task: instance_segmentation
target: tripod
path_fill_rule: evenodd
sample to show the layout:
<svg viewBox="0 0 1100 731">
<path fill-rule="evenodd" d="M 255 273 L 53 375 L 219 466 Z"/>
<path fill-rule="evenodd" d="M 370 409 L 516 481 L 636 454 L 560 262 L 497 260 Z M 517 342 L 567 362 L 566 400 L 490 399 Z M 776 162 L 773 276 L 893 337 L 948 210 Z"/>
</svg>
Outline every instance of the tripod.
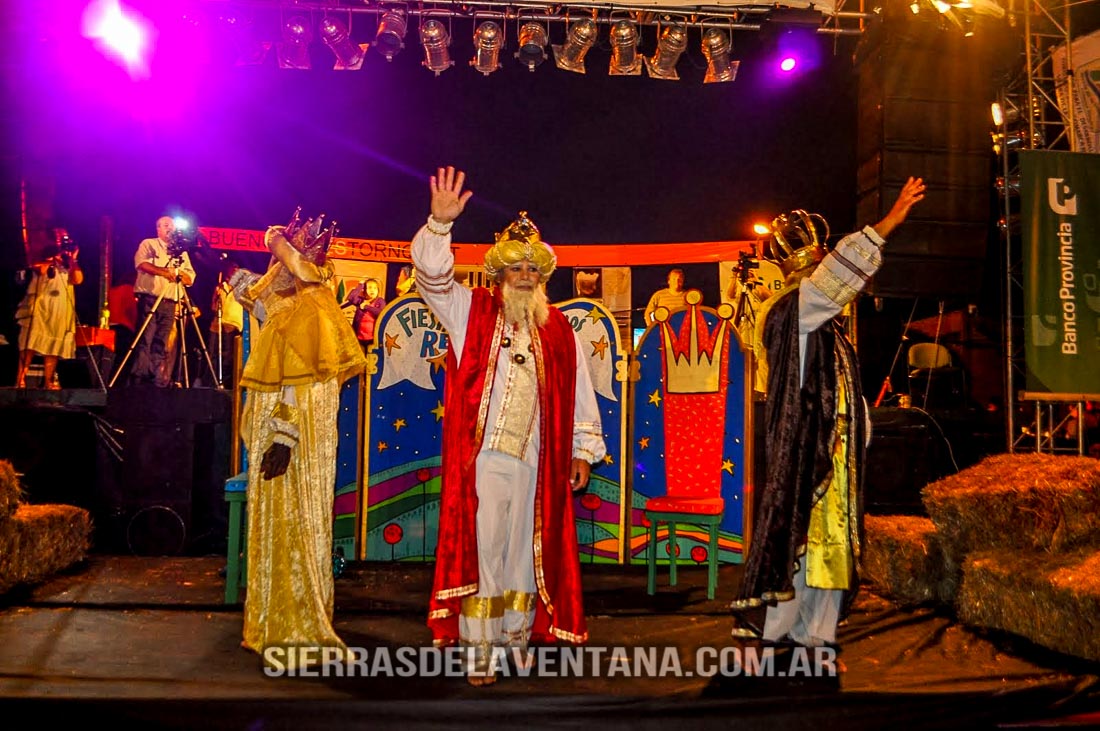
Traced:
<svg viewBox="0 0 1100 731">
<path fill-rule="evenodd" d="M 734 324 L 736 329 L 740 331 L 743 325 L 747 323 L 754 329 L 756 324 L 752 293 L 756 283 L 751 275 L 752 270 L 759 268 L 759 263 L 750 255 L 742 252 L 737 266 L 734 270 L 738 276 L 740 293 L 734 311 Z"/>
<path fill-rule="evenodd" d="M 176 362 L 172 369 L 170 381 L 173 387 L 190 388 L 190 381 L 187 362 L 186 324 L 189 319 L 197 336 L 198 348 L 212 377 L 216 380 L 217 376 L 198 325 L 187 289 L 177 272 L 173 284 L 176 305 L 173 324 L 166 345 L 166 351 L 174 333 L 177 339 Z M 109 385 L 112 388 L 135 349 L 142 342 L 145 332 L 169 290 L 165 288 L 155 301 L 134 337 L 130 347 L 116 371 Z M 178 270 L 183 261 L 178 257 L 174 257 L 167 266 Z"/>
</svg>

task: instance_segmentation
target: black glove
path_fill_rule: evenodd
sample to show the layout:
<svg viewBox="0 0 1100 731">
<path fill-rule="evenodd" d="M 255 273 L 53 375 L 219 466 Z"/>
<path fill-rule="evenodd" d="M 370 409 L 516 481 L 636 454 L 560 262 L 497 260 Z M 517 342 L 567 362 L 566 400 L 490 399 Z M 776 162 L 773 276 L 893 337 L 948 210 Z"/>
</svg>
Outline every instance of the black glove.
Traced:
<svg viewBox="0 0 1100 731">
<path fill-rule="evenodd" d="M 273 443 L 265 452 L 262 459 L 261 468 L 261 473 L 264 479 L 269 480 L 282 475 L 286 472 L 289 464 L 291 453 L 291 447 L 278 443 Z"/>
</svg>

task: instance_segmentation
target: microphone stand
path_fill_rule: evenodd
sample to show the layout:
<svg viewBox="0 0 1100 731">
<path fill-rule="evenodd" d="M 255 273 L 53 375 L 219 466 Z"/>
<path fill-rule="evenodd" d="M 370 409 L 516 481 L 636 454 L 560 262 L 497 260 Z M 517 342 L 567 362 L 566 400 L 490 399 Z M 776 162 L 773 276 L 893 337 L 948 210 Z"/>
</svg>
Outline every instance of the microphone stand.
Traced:
<svg viewBox="0 0 1100 731">
<path fill-rule="evenodd" d="M 879 408 L 887 393 L 894 391 L 891 384 L 891 376 L 898 361 L 903 347 L 908 338 L 907 334 L 911 324 L 914 315 L 918 300 L 914 299 L 913 306 L 900 339 L 899 344 L 890 367 L 885 378 L 880 391 L 874 403 L 874 408 Z"/>
</svg>

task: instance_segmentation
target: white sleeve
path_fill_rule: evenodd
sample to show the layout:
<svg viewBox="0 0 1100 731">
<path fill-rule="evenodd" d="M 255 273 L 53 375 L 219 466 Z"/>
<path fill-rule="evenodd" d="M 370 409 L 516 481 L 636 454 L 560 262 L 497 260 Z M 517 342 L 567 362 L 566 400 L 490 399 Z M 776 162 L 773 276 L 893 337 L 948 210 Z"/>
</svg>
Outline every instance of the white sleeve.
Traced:
<svg viewBox="0 0 1100 731">
<path fill-rule="evenodd" d="M 579 339 L 574 331 L 577 372 L 574 401 L 573 458 L 582 459 L 592 464 L 602 461 L 606 454 L 606 447 L 603 437 L 602 424 L 597 401 L 587 363 Z"/>
<path fill-rule="evenodd" d="M 437 319 L 447 331 L 451 348 L 457 361 L 461 359 L 466 326 L 468 322 L 472 299 L 472 291 L 456 282 L 454 278 L 454 256 L 450 249 L 451 237 L 449 232 L 452 224 L 443 225 L 433 221 L 431 225 L 446 232 L 442 234 L 432 233 L 425 224 L 412 239 L 411 254 L 416 273 L 417 293 L 421 295 Z"/>
<path fill-rule="evenodd" d="M 842 239 L 813 272 L 799 286 L 799 334 L 811 333 L 839 314 L 845 306 L 855 298 L 882 264 L 881 248 L 886 242 L 869 226 Z"/>
</svg>

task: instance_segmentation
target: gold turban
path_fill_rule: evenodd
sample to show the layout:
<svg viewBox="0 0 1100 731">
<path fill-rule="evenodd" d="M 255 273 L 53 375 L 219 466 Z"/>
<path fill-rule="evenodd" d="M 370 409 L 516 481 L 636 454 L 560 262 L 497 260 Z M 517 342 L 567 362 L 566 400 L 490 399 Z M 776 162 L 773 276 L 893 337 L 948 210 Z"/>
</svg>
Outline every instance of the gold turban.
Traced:
<svg viewBox="0 0 1100 731">
<path fill-rule="evenodd" d="M 539 230 L 527 216 L 527 211 L 521 211 L 517 220 L 513 222 L 502 232 L 496 235 L 494 244 L 486 254 L 484 260 L 485 271 L 494 279 L 508 266 L 525 260 L 533 263 L 538 270 L 543 281 L 547 280 L 556 268 L 556 256 L 550 246 L 541 240 Z"/>
</svg>

